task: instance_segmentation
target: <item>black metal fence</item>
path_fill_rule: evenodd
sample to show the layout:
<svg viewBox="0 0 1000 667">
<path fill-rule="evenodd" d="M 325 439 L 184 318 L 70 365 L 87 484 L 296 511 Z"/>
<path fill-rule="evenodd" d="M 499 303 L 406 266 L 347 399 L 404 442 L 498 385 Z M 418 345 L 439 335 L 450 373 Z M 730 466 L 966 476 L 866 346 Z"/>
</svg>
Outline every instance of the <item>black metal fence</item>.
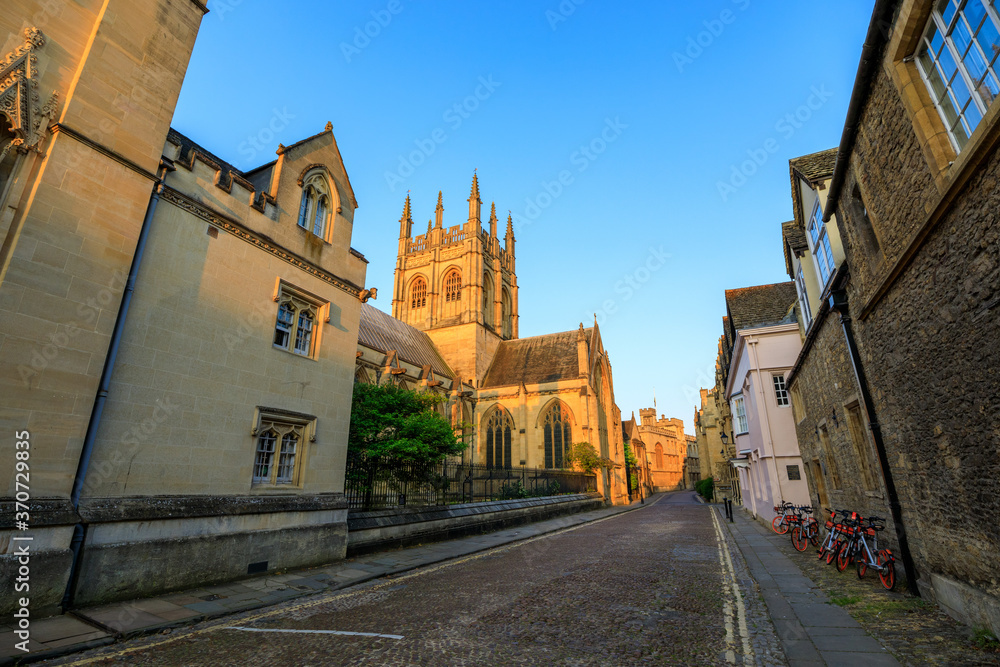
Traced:
<svg viewBox="0 0 1000 667">
<path fill-rule="evenodd" d="M 428 465 L 405 463 L 386 457 L 371 457 L 349 453 L 347 461 L 345 492 L 350 509 L 372 510 L 399 507 L 445 505 L 459 503 L 545 496 L 569 493 L 583 493 L 596 491 L 596 475 L 570 471 L 520 467 L 502 468 L 444 462 Z"/>
</svg>

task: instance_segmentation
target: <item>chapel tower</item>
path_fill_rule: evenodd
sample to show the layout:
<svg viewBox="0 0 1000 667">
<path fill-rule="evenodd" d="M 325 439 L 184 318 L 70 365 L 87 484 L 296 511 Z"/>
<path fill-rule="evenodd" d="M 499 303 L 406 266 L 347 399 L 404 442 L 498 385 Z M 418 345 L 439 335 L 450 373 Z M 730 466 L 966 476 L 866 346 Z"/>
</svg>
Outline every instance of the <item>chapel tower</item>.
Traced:
<svg viewBox="0 0 1000 667">
<path fill-rule="evenodd" d="M 394 317 L 427 333 L 460 379 L 478 385 L 484 376 L 499 342 L 518 338 L 518 291 L 515 270 L 515 243 L 511 215 L 507 219 L 506 233 L 501 247 L 495 204 L 492 204 L 487 229 L 483 227 L 478 177 L 474 174 L 468 205 L 468 217 L 465 223 L 444 228 L 443 195 L 439 192 L 434 219 L 430 220 L 425 234 L 414 237 L 410 196 L 406 197 L 401 222 L 392 307 Z"/>
</svg>

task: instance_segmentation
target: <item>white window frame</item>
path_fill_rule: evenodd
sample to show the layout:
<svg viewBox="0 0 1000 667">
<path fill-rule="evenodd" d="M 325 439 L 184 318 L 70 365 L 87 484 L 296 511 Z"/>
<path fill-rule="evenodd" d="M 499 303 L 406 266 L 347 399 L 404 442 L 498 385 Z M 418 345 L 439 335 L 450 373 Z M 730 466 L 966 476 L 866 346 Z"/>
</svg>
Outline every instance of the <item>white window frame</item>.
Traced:
<svg viewBox="0 0 1000 667">
<path fill-rule="evenodd" d="M 749 433 L 748 421 L 745 409 L 745 402 L 742 394 L 737 394 L 732 397 L 732 404 L 733 426 L 736 431 L 736 435 Z"/>
<path fill-rule="evenodd" d="M 278 304 L 272 341 L 272 348 L 314 360 L 318 357 L 322 328 L 320 323 L 329 321 L 329 303 L 306 291 L 279 280 L 276 289 L 274 299 Z M 282 312 L 290 313 L 292 320 L 282 319 Z"/>
<path fill-rule="evenodd" d="M 301 487 L 303 482 L 307 444 L 315 441 L 315 417 L 293 412 L 258 406 L 255 411 L 254 426 L 251 433 L 254 438 L 254 456 L 251 471 L 251 486 L 256 487 Z"/>
<path fill-rule="evenodd" d="M 996 69 L 1000 61 L 996 53 L 990 57 L 979 38 L 989 29 L 1000 37 L 1000 18 L 992 0 L 947 0 L 945 13 L 940 12 L 941 1 L 937 0 L 927 23 L 914 59 L 956 151 L 961 152 L 995 100 L 1000 94 L 1000 78 Z M 980 23 L 973 27 L 969 21 L 967 9 L 972 4 L 985 10 Z M 968 67 L 970 63 L 983 69 L 977 80 Z M 964 50 L 955 34 L 968 39 L 968 45 Z M 954 64 L 955 72 L 948 79 L 945 67 Z M 948 109 L 955 116 L 954 120 L 948 118 Z M 992 95 L 992 99 L 986 100 L 984 95 Z"/>
<path fill-rule="evenodd" d="M 775 400 L 778 407 L 791 407 L 791 400 L 789 391 L 785 382 L 785 373 L 779 374 L 772 374 L 772 382 L 775 395 Z"/>
<path fill-rule="evenodd" d="M 822 220 L 822 211 L 817 198 L 807 225 L 807 240 L 814 262 L 821 289 L 825 289 L 836 269 L 829 235 L 826 223 Z"/>
</svg>

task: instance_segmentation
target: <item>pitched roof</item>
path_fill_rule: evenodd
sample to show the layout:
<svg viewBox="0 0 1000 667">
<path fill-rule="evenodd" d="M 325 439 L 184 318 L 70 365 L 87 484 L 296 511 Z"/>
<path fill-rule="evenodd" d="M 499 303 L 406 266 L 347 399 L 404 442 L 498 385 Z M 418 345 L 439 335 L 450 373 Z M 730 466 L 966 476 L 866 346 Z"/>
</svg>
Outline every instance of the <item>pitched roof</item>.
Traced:
<svg viewBox="0 0 1000 667">
<path fill-rule="evenodd" d="M 789 160 L 790 169 L 798 172 L 805 179 L 812 182 L 832 177 L 836 163 L 838 148 L 833 148 Z"/>
<path fill-rule="evenodd" d="M 782 223 L 782 231 L 783 249 L 786 265 L 786 270 L 789 276 L 792 277 L 792 253 L 804 251 L 808 249 L 806 237 L 804 232 L 795 220 Z"/>
<path fill-rule="evenodd" d="M 781 283 L 726 290 L 725 294 L 728 312 L 733 326 L 736 330 L 748 329 L 794 321 L 794 313 L 792 309 L 797 299 L 797 295 L 794 283 L 790 281 Z"/>
<path fill-rule="evenodd" d="M 527 385 L 569 379 L 579 378 L 579 366 L 577 348 L 579 330 L 570 331 L 501 342 L 483 382 L 483 387 L 511 386 L 523 383 Z M 588 341 L 593 328 L 584 329 L 585 336 Z"/>
<path fill-rule="evenodd" d="M 454 374 L 439 354 L 428 336 L 423 332 L 367 304 L 362 303 L 358 343 L 384 353 L 395 350 L 401 359 L 417 366 L 430 366 L 436 374 L 454 378 Z"/>
</svg>

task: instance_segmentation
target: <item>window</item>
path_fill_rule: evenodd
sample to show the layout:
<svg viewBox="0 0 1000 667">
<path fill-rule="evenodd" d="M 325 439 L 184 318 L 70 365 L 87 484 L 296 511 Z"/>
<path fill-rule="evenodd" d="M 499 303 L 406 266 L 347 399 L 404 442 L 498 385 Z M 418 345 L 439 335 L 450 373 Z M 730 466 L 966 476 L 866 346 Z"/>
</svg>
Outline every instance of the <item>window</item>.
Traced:
<svg viewBox="0 0 1000 667">
<path fill-rule="evenodd" d="M 322 307 L 317 297 L 280 282 L 276 299 L 279 304 L 276 318 L 273 347 L 314 359 L 317 348 L 315 324 Z"/>
<path fill-rule="evenodd" d="M 862 480 L 866 491 L 877 491 L 876 481 L 873 473 L 868 440 L 865 434 L 865 424 L 859 404 L 856 403 L 846 408 L 848 427 L 856 459 L 859 464 Z"/>
<path fill-rule="evenodd" d="M 835 267 L 832 250 L 826 224 L 822 219 L 822 210 L 817 199 L 807 227 L 810 250 L 815 258 L 817 270 L 820 278 L 820 284 L 825 287 Z"/>
<path fill-rule="evenodd" d="M 748 426 L 748 422 L 745 410 L 743 395 L 738 395 L 733 398 L 732 403 L 732 413 L 734 417 L 734 426 L 737 435 L 749 432 Z"/>
<path fill-rule="evenodd" d="M 654 458 L 655 464 L 656 469 L 664 469 L 663 447 L 659 442 L 655 446 Z"/>
<path fill-rule="evenodd" d="M 861 242 L 866 250 L 871 254 L 879 253 L 880 249 L 880 245 L 867 209 L 860 191 L 859 185 L 855 185 L 852 191 L 852 200 L 855 223 L 855 227 L 859 233 Z"/>
<path fill-rule="evenodd" d="M 820 506 L 824 507 L 829 505 L 829 500 L 823 476 L 823 472 L 819 460 L 813 460 L 810 465 L 813 480 L 815 484 L 818 501 Z"/>
<path fill-rule="evenodd" d="M 303 190 L 298 219 L 298 226 L 323 240 L 327 240 L 327 231 L 330 214 L 330 189 L 325 174 L 319 170 L 314 170 L 305 176 L 302 182 Z"/>
<path fill-rule="evenodd" d="M 1000 91 L 996 69 L 996 63 L 1000 47 L 1000 25 L 994 0 L 937 0 L 917 53 L 920 71 L 957 150 L 961 151 Z"/>
<path fill-rule="evenodd" d="M 568 410 L 561 402 L 557 402 L 546 412 L 543 429 L 544 433 L 544 446 L 545 468 L 564 468 L 568 462 L 571 443 L 571 434 L 570 415 Z"/>
<path fill-rule="evenodd" d="M 13 142 L 17 139 L 11 130 L 7 129 L 8 121 L 4 115 L 0 113 L 0 205 L 5 198 L 7 186 L 12 179 L 11 178 L 19 155 L 17 149 L 17 145 Z"/>
<path fill-rule="evenodd" d="M 494 308 L 493 287 L 492 278 L 489 273 L 484 273 L 483 278 L 483 321 L 486 326 L 493 327 L 494 321 L 493 312 Z"/>
<path fill-rule="evenodd" d="M 838 468 L 826 426 L 825 425 L 818 428 L 819 437 L 826 460 L 827 471 L 829 475 L 832 489 L 841 489 L 841 482 Z"/>
<path fill-rule="evenodd" d="M 812 321 L 812 316 L 805 281 L 802 264 L 799 264 L 795 277 L 795 283 L 801 310 L 803 314 L 804 324 L 807 331 Z"/>
<path fill-rule="evenodd" d="M 445 299 L 446 303 L 459 302 L 461 298 L 461 273 L 454 269 L 449 271 L 445 278 L 444 285 Z"/>
<path fill-rule="evenodd" d="M 501 325 L 502 333 L 502 337 L 509 338 L 512 336 L 512 314 L 511 299 L 509 291 L 505 287 L 502 292 L 502 320 Z"/>
<path fill-rule="evenodd" d="M 512 433 L 514 425 L 510 414 L 504 409 L 496 407 L 485 421 L 484 438 L 486 445 L 486 466 L 492 468 L 509 468 L 512 464 Z"/>
<path fill-rule="evenodd" d="M 786 388 L 784 374 L 780 375 L 773 375 L 772 378 L 774 387 L 776 402 L 779 407 L 787 407 L 790 405 L 789 394 Z"/>
<path fill-rule="evenodd" d="M 418 277 L 413 283 L 411 287 L 411 309 L 418 309 L 426 306 L 427 287 L 426 282 L 422 277 Z"/>
<path fill-rule="evenodd" d="M 256 437 L 256 444 L 252 477 L 252 485 L 299 485 L 301 481 L 301 461 L 302 449 L 308 440 L 316 417 L 276 409 L 258 408 L 256 426 L 253 432 Z"/>
</svg>

